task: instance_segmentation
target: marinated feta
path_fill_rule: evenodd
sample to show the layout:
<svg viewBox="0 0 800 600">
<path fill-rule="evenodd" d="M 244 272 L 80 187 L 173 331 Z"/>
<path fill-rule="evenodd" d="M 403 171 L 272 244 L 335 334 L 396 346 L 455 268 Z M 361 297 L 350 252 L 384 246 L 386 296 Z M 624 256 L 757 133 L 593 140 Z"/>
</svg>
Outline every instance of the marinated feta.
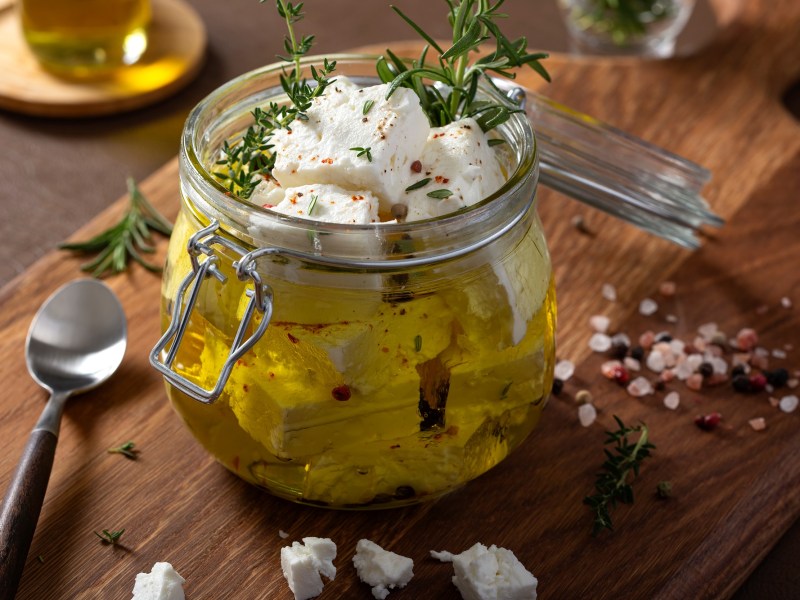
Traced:
<svg viewBox="0 0 800 600">
<path fill-rule="evenodd" d="M 348 224 L 368 224 L 378 222 L 378 199 L 368 191 L 349 191 L 335 185 L 327 184 L 313 184 L 285 189 L 278 188 L 268 196 L 268 200 L 279 200 L 275 205 L 265 204 L 266 207 L 282 214 L 321 221 Z"/>
<path fill-rule="evenodd" d="M 321 575 L 331 580 L 335 579 L 336 569 L 332 562 L 336 555 L 336 544 L 328 538 L 307 537 L 302 539 L 303 543 L 295 542 L 289 547 L 282 547 L 281 552 L 281 565 L 283 573 L 296 600 L 306 600 L 317 596 L 323 591 L 323 583 Z"/>
<path fill-rule="evenodd" d="M 169 562 L 156 562 L 149 573 L 140 573 L 136 575 L 132 600 L 184 600 L 185 596 L 182 585 L 186 582 L 175 570 Z"/>
<path fill-rule="evenodd" d="M 392 589 L 405 587 L 413 576 L 413 560 L 384 549 L 370 540 L 362 539 L 357 544 L 356 551 L 353 561 L 359 577 L 361 581 L 371 586 L 373 596 L 379 600 L 384 600 Z"/>
<path fill-rule="evenodd" d="M 522 564 L 511 551 L 494 545 L 488 548 L 479 542 L 460 554 L 454 555 L 447 552 L 431 552 L 432 556 L 444 562 L 452 562 L 455 572 L 453 582 L 459 590 L 464 600 L 536 600 L 538 581 Z"/>
</svg>

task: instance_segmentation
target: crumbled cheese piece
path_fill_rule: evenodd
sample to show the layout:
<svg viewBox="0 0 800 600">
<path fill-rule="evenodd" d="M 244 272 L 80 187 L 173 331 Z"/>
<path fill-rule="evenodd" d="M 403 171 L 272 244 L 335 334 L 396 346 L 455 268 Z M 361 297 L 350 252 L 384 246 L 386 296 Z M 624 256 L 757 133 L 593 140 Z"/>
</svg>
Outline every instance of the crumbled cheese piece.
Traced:
<svg viewBox="0 0 800 600">
<path fill-rule="evenodd" d="M 327 89 L 325 94 L 313 100 L 313 106 L 306 111 L 308 120 L 295 120 L 289 129 L 278 130 L 272 137 L 273 150 L 277 155 L 272 174 L 284 188 L 312 184 L 334 184 L 351 191 L 369 190 L 380 199 L 382 210 L 388 214 L 392 205 L 402 200 L 410 173 L 409 165 L 421 155 L 430 131 L 428 120 L 413 89 L 399 88 L 387 99 L 388 84 L 357 89 L 343 77 L 338 77 L 335 83 Z M 350 148 L 370 148 L 369 157 L 356 151 Z M 367 101 L 374 102 L 367 115 L 362 114 Z"/>
<path fill-rule="evenodd" d="M 185 596 L 182 585 L 186 582 L 175 570 L 169 562 L 156 562 L 149 573 L 140 573 L 136 575 L 132 600 L 184 600 Z"/>
<path fill-rule="evenodd" d="M 282 547 L 281 552 L 281 565 L 283 573 L 296 600 L 305 600 L 318 596 L 323 589 L 322 575 L 331 580 L 335 579 L 336 569 L 332 562 L 336 555 L 336 545 L 332 540 L 325 538 L 305 537 L 302 543 L 294 542 L 291 547 Z"/>
<path fill-rule="evenodd" d="M 431 550 L 430 553 L 431 557 L 442 562 L 446 562 L 453 563 L 454 556 L 451 552 L 447 551 L 437 551 Z"/>
<path fill-rule="evenodd" d="M 392 589 L 405 587 L 413 576 L 413 560 L 385 550 L 378 545 L 366 539 L 361 539 L 357 544 L 353 562 L 361 581 L 371 586 L 373 596 L 379 600 L 384 600 Z"/>
<path fill-rule="evenodd" d="M 314 184 L 287 188 L 276 205 L 266 207 L 282 214 L 325 222 L 349 224 L 367 224 L 379 222 L 378 211 L 379 202 L 372 193 L 365 191 L 349 191 L 338 186 L 327 184 Z M 276 199 L 273 191 L 271 199 Z"/>
<path fill-rule="evenodd" d="M 421 188 L 403 193 L 398 201 L 408 206 L 407 221 L 427 219 L 447 214 L 476 203 L 488 197 L 502 186 L 504 180 L 500 165 L 494 152 L 488 144 L 488 138 L 474 119 L 466 118 L 438 128 L 431 129 L 423 150 L 419 157 L 422 172 L 416 173 L 407 168 L 407 181 L 402 190 L 424 179 L 430 179 L 429 183 Z M 443 199 L 431 198 L 427 194 L 438 190 L 449 190 L 453 194 Z"/>
<path fill-rule="evenodd" d="M 464 600 L 536 600 L 537 579 L 530 573 L 511 551 L 493 545 L 488 548 L 477 542 L 472 548 L 452 557 L 454 572 L 453 582 L 459 590 Z"/>
</svg>

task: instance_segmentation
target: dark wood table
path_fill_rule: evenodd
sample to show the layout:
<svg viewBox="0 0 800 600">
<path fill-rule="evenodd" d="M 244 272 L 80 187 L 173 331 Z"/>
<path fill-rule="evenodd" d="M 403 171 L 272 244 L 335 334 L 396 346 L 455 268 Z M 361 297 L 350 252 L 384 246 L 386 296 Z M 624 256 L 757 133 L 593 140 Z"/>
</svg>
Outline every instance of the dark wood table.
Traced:
<svg viewBox="0 0 800 600">
<path fill-rule="evenodd" d="M 799 77 L 793 33 L 800 30 L 800 13 L 791 0 L 742 2 L 718 0 L 715 5 L 719 31 L 713 41 L 707 31 L 715 15 L 702 0 L 689 32 L 705 43 L 694 56 L 647 66 L 629 61 L 553 58 L 554 85 L 543 90 L 552 97 L 711 167 L 715 174 L 707 197 L 730 223 L 693 256 L 547 191 L 542 191 L 542 215 L 554 255 L 560 295 L 560 355 L 575 357 L 587 383 L 597 384 L 596 359 L 586 352 L 584 327 L 573 324 L 600 309 L 597 283 L 616 280 L 629 301 L 652 292 L 665 277 L 676 279 L 688 322 L 704 318 L 695 293 L 730 326 L 749 318 L 775 341 L 800 344 L 797 311 L 779 317 L 754 317 L 754 307 L 788 294 L 800 305 L 796 197 L 800 184 L 800 127 L 781 109 L 781 97 Z M 77 260 L 53 252 L 54 247 L 123 194 L 126 175 L 143 180 L 175 156 L 183 120 L 191 106 L 220 83 L 269 61 L 280 49 L 283 33 L 268 7 L 249 0 L 226 2 L 192 1 L 207 25 L 210 41 L 206 65 L 197 80 L 173 98 L 133 113 L 96 119 L 48 120 L 0 112 L 0 283 L 6 285 L 0 297 L 2 375 L 14 381 L 0 405 L 0 485 L 4 489 L 39 406 L 32 399 L 40 393 L 24 372 L 21 341 L 37 304 L 62 281 L 77 276 Z M 138 353 L 105 392 L 122 396 L 144 379 L 152 397 L 129 403 L 115 399 L 93 420 L 90 399 L 70 406 L 51 486 L 31 556 L 46 555 L 45 566 L 30 560 L 20 598 L 92 597 L 92 589 L 131 589 L 133 573 L 167 557 L 150 554 L 156 548 L 195 548 L 195 558 L 204 565 L 230 563 L 219 551 L 225 544 L 224 527 L 246 536 L 248 519 L 263 523 L 260 494 L 227 476 L 195 447 L 159 395 L 157 379 Z M 70 572 L 66 567 L 91 567 L 99 550 L 70 523 L 90 524 L 89 508 L 108 519 L 126 505 L 112 487 L 121 486 L 143 501 L 120 467 L 103 460 L 102 451 L 118 433 L 107 429 L 140 418 L 150 445 L 140 467 L 154 472 L 142 481 L 162 480 L 174 469 L 195 469 L 210 495 L 228 495 L 236 508 L 228 515 L 199 513 L 216 524 L 202 541 L 166 522 L 157 505 L 134 511 L 138 522 L 149 519 L 153 536 L 165 531 L 166 540 L 141 539 L 142 552 L 132 548 L 137 565 L 125 564 L 125 552 L 98 558 L 109 572 Z M 717 565 L 714 548 L 695 543 L 692 557 L 704 563 L 677 572 L 658 585 L 662 597 L 794 598 L 800 593 L 800 579 L 794 558 L 800 554 L 800 526 L 787 527 L 798 514 L 797 466 L 787 464 L 784 487 L 763 492 L 781 503 L 763 536 L 750 531 L 742 543 L 756 548 L 734 565 Z M 317 33 L 319 53 L 410 37 L 404 25 L 386 7 L 354 0 L 309 4 L 310 15 L 301 28 Z M 553 4 L 508 0 L 511 34 L 526 34 L 533 45 L 566 52 L 565 33 Z M 152 319 L 154 279 L 140 270 L 112 281 L 132 320 Z M 595 456 L 603 437 L 576 430 L 570 407 L 556 400 L 533 444 L 559 440 L 553 428 L 570 428 L 571 435 L 593 446 L 578 456 Z M 175 165 L 144 183 L 156 203 L 174 215 Z M 327 531 L 337 531 L 334 514 L 285 508 L 269 503 L 283 518 L 328 525 Z M 635 517 L 637 538 L 653 537 L 680 548 L 680 531 L 663 538 L 647 528 L 647 518 Z M 617 303 L 613 318 L 633 328 L 640 324 L 632 304 Z M 519 456 L 510 465 L 482 482 L 487 486 L 523 472 Z M 454 514 L 466 519 L 489 518 L 477 506 L 472 514 L 461 497 L 454 500 Z M 596 236 L 581 237 L 568 224 L 574 214 L 582 214 Z M 413 519 L 446 518 L 447 504 L 410 513 Z M 271 551 L 281 540 L 229 547 L 230 552 Z M 773 438 L 797 451 L 798 438 L 787 424 Z M 558 598 L 547 571 L 536 571 L 544 597 Z M 426 18 L 430 2 L 397 2 L 414 15 Z M 694 582 L 707 578 L 709 586 L 695 595 L 674 580 Z M 551 574 L 556 581 L 568 576 L 567 556 Z M 249 594 L 259 587 L 254 574 L 240 574 Z M 708 539 L 732 544 L 736 533 L 717 532 Z M 144 329 L 136 350 L 150 346 L 154 333 Z M 769 458 L 771 468 L 779 457 L 759 446 L 746 447 Z M 175 495 L 192 503 L 194 489 L 178 487 Z M 717 579 L 736 567 L 735 587 Z M 734 516 L 739 515 L 744 494 L 730 499 Z M 118 206 L 100 216 L 90 227 L 109 222 Z M 752 487 L 759 479 L 730 474 L 730 478 Z M 366 531 L 368 516 L 346 520 Z M 589 492 L 583 479 L 569 498 Z M 602 545 L 597 547 L 596 568 L 603 571 Z M 619 540 L 633 534 L 620 523 Z M 714 86 L 728 86 L 730 97 L 717 92 Z M 558 464 L 568 470 L 574 455 Z M 72 540 L 56 540 L 65 529 Z M 388 524 L 393 517 L 381 516 L 376 522 Z M 442 36 L 445 29 L 432 27 L 432 34 Z M 612 274 L 614 270 L 628 271 L 627 278 Z M 192 573 L 196 586 L 204 574 Z"/>
</svg>

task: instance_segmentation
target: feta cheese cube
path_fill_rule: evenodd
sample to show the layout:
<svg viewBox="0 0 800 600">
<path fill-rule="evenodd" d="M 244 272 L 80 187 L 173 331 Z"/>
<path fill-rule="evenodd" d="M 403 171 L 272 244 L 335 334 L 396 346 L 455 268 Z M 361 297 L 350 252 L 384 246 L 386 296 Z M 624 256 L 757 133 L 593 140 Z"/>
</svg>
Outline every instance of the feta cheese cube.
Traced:
<svg viewBox="0 0 800 600">
<path fill-rule="evenodd" d="M 439 128 L 431 128 L 424 148 L 419 159 L 423 168 L 419 174 L 409 171 L 404 189 L 424 179 L 431 179 L 428 184 L 418 189 L 403 193 L 399 202 L 408 205 L 407 221 L 427 219 L 447 214 L 479 202 L 498 190 L 505 181 L 499 161 L 488 143 L 489 139 L 474 119 L 466 118 Z M 440 199 L 428 197 L 427 193 L 446 189 L 453 193 L 448 198 Z"/>
<path fill-rule="evenodd" d="M 282 547 L 281 552 L 281 565 L 283 573 L 296 600 L 305 600 L 318 596 L 323 589 L 322 575 L 331 580 L 335 579 L 336 569 L 332 562 L 336 555 L 336 545 L 332 540 L 325 538 L 307 537 L 302 539 L 303 543 L 295 542 L 289 547 Z"/>
<path fill-rule="evenodd" d="M 379 600 L 385 600 L 391 589 L 405 587 L 413 576 L 413 560 L 385 550 L 370 540 L 362 539 L 357 544 L 356 551 L 353 561 L 359 577 L 361 581 L 371 586 L 373 596 Z"/>
<path fill-rule="evenodd" d="M 369 190 L 380 199 L 382 212 L 388 213 L 392 205 L 400 200 L 404 191 L 411 163 L 419 158 L 428 137 L 429 123 L 416 95 L 411 89 L 399 88 L 386 100 L 387 84 L 354 90 L 342 77 L 323 95 L 313 100 L 313 105 L 307 112 L 308 120 L 295 120 L 289 129 L 278 130 L 272 137 L 273 150 L 277 155 L 273 175 L 284 188 L 313 184 L 334 184 L 351 191 Z M 355 151 L 350 148 L 370 148 L 369 155 Z M 373 103 L 365 116 L 364 111 L 365 103 Z"/>
<path fill-rule="evenodd" d="M 136 575 L 132 600 L 184 600 L 185 596 L 182 586 L 185 581 L 174 569 L 170 563 L 164 562 L 156 562 L 149 573 L 140 573 Z"/>
<path fill-rule="evenodd" d="M 538 581 L 522 564 L 511 551 L 493 545 L 488 548 L 477 542 L 472 548 L 452 557 L 455 574 L 452 580 L 465 600 L 536 600 L 537 594 L 536 590 Z"/>
<path fill-rule="evenodd" d="M 368 224 L 378 222 L 378 201 L 373 194 L 367 191 L 349 191 L 335 185 L 325 184 L 313 184 L 287 188 L 278 203 L 273 206 L 267 207 L 281 214 L 326 222 L 348 224 Z M 274 191 L 267 196 L 268 200 L 274 200 L 278 198 L 278 194 Z"/>
</svg>

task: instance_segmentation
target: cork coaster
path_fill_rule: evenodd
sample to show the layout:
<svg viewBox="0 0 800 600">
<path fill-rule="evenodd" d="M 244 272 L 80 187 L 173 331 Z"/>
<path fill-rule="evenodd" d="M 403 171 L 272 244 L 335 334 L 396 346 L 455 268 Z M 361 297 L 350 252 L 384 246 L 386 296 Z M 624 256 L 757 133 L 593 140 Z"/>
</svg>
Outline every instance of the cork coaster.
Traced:
<svg viewBox="0 0 800 600">
<path fill-rule="evenodd" d="M 194 9 L 182 0 L 153 0 L 153 18 L 149 31 L 147 51 L 136 64 L 123 69 L 108 78 L 84 82 L 61 79 L 43 69 L 25 43 L 15 8 L 0 9 L 0 87 L 0 108 L 29 115 L 53 117 L 76 117 L 105 115 L 123 112 L 147 105 L 168 97 L 190 82 L 199 71 L 205 54 L 206 40 L 205 27 Z"/>
</svg>

